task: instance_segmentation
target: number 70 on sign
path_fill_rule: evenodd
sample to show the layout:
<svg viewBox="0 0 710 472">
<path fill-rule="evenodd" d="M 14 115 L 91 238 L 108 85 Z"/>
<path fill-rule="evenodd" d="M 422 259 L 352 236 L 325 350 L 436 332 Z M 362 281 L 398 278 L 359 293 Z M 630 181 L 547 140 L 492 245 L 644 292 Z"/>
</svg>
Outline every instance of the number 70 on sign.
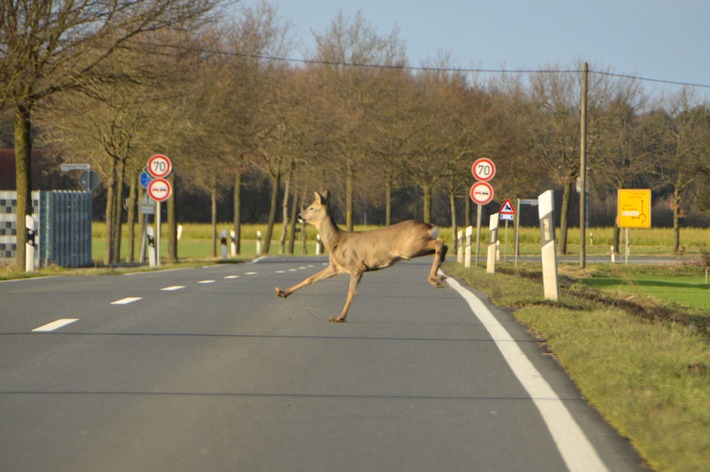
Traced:
<svg viewBox="0 0 710 472">
<path fill-rule="evenodd" d="M 168 157 L 160 154 L 158 154 L 151 157 L 148 162 L 147 166 L 147 170 L 149 174 L 156 178 L 164 178 L 170 175 L 172 171 L 172 163 Z"/>
<path fill-rule="evenodd" d="M 475 179 L 482 182 L 486 182 L 490 180 L 495 176 L 496 170 L 495 165 L 491 159 L 487 158 L 479 158 L 473 163 L 472 168 L 472 174 Z"/>
</svg>

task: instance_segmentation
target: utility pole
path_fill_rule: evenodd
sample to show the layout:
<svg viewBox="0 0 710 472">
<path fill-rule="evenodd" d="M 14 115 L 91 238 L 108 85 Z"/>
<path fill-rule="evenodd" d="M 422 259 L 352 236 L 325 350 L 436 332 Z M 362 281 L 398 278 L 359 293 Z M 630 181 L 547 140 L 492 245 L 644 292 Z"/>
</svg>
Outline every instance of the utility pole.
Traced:
<svg viewBox="0 0 710 472">
<path fill-rule="evenodd" d="M 581 130 L 580 143 L 580 214 L 579 218 L 580 224 L 580 266 L 583 270 L 586 265 L 586 241 L 585 237 L 586 229 L 586 172 L 586 142 L 587 138 L 586 121 L 587 101 L 588 63 L 585 62 L 582 74 L 581 93 L 581 105 L 580 128 Z"/>
</svg>

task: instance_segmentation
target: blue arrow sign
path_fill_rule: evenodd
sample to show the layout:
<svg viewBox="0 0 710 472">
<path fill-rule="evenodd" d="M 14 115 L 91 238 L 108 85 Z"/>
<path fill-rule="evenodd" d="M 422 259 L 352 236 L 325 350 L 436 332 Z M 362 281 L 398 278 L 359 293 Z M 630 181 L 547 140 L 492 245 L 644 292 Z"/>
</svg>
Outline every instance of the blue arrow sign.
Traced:
<svg viewBox="0 0 710 472">
<path fill-rule="evenodd" d="M 153 178 L 145 171 L 147 170 L 143 170 L 141 174 L 139 179 L 141 186 L 145 189 L 147 189 L 149 184 Z"/>
</svg>

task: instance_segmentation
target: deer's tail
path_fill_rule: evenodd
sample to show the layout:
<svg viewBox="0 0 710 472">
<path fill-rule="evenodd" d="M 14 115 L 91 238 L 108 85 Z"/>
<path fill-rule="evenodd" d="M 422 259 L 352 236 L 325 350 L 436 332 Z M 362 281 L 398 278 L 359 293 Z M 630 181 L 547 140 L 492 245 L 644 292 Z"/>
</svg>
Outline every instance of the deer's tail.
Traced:
<svg viewBox="0 0 710 472">
<path fill-rule="evenodd" d="M 430 239 L 434 240 L 438 238 L 440 230 L 438 226 L 434 225 L 431 225 L 431 230 L 430 228 L 429 235 Z"/>
</svg>

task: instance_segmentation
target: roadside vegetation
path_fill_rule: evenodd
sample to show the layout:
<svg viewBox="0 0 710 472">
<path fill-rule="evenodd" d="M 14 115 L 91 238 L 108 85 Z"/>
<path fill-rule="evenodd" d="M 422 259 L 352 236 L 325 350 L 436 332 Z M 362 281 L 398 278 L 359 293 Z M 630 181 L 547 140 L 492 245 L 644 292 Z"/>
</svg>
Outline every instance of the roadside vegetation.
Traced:
<svg viewBox="0 0 710 472">
<path fill-rule="evenodd" d="M 515 316 L 540 339 L 576 383 L 587 400 L 624 436 L 628 439 L 653 469 L 659 471 L 707 471 L 707 459 L 710 455 L 710 353 L 710 286 L 705 282 L 698 264 L 665 264 L 657 266 L 594 264 L 583 270 L 571 264 L 560 265 L 561 297 L 557 303 L 543 299 L 540 264 L 523 264 L 499 263 L 496 274 L 487 274 L 484 267 L 464 269 L 462 265 L 450 262 L 443 266 L 448 275 L 463 278 L 469 285 L 485 291 L 496 304 L 516 308 Z"/>
</svg>

